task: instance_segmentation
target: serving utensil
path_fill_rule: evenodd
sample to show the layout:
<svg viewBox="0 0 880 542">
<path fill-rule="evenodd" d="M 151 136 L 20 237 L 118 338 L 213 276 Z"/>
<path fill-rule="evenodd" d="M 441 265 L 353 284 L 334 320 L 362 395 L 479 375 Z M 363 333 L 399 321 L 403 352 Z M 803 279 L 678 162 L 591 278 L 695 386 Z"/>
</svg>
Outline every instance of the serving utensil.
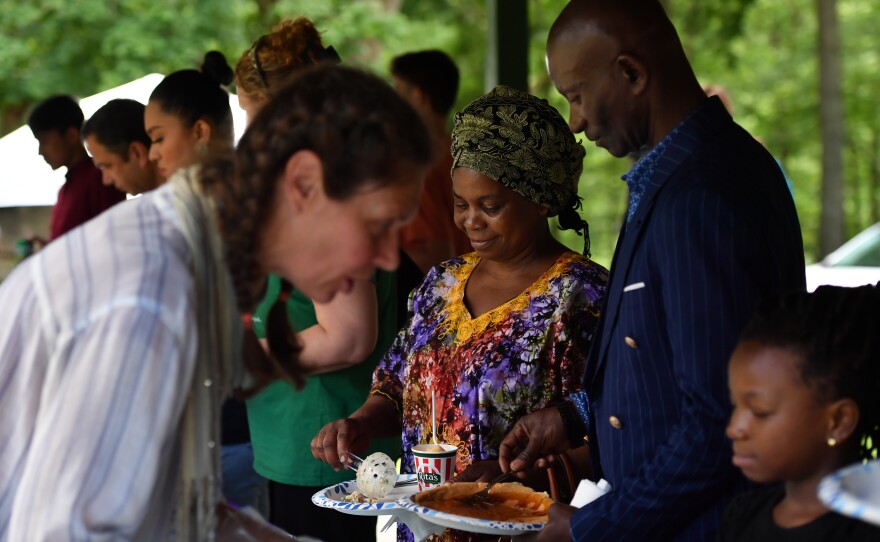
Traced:
<svg viewBox="0 0 880 542">
<path fill-rule="evenodd" d="M 496 477 L 489 481 L 483 489 L 476 493 L 458 498 L 458 501 L 470 506 L 481 507 L 488 505 L 490 502 L 490 498 L 489 491 L 494 485 L 502 481 L 510 478 L 522 471 L 520 470 L 511 470 Z"/>
<path fill-rule="evenodd" d="M 435 392 L 432 388 L 431 395 L 432 402 L 431 405 L 432 427 L 432 437 L 434 445 L 438 445 L 437 437 L 436 418 L 436 411 Z"/>
</svg>

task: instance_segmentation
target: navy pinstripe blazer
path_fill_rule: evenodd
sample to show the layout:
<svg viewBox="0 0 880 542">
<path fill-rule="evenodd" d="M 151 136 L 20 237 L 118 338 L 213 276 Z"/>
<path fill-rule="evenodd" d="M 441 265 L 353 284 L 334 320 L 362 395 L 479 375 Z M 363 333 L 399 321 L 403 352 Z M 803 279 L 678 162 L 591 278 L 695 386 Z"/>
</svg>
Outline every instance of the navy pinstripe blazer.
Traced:
<svg viewBox="0 0 880 542">
<path fill-rule="evenodd" d="M 714 540 L 722 510 L 731 497 L 746 487 L 746 481 L 731 463 L 732 450 L 724 432 L 731 411 L 726 366 L 742 329 L 761 297 L 785 290 L 805 288 L 803 245 L 797 214 L 783 177 L 772 156 L 731 118 L 716 97 L 684 121 L 662 156 L 634 216 L 618 238 L 605 306 L 586 369 L 584 387 L 591 399 L 590 445 L 595 471 L 610 482 L 614 491 L 575 513 L 571 523 L 574 539 L 595 542 L 602 540 Z"/>
</svg>

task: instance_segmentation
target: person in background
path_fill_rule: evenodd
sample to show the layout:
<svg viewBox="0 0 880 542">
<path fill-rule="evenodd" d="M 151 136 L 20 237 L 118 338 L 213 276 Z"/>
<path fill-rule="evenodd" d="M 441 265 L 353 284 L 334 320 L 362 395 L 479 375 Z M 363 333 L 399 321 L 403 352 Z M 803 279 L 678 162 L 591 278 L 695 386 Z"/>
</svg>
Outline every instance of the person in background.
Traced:
<svg viewBox="0 0 880 542">
<path fill-rule="evenodd" d="M 748 484 L 729 463 L 730 443 L 723 432 L 731 411 L 727 386 L 727 362 L 741 332 L 761 298 L 790 290 L 805 290 L 803 242 L 796 210 L 780 171 L 771 155 L 730 117 L 720 100 L 705 95 L 685 54 L 675 28 L 658 0 L 571 0 L 552 25 L 547 42 L 548 73 L 554 85 L 570 106 L 569 127 L 617 157 L 641 156 L 623 178 L 629 190 L 629 204 L 615 250 L 607 298 L 579 392 L 555 409 L 543 409 L 521 419 L 501 444 L 500 462 L 504 471 L 545 463 L 545 456 L 588 443 L 595 479 L 610 482 L 611 491 L 579 509 L 557 504 L 550 508 L 550 520 L 535 538 L 550 541 L 705 541 L 715 538 L 723 507 Z"/>
<path fill-rule="evenodd" d="M 880 540 L 879 527 L 829 511 L 816 495 L 820 480 L 843 467 L 875 458 L 880 441 L 880 336 L 876 331 L 880 316 L 880 287 L 845 288 L 824 286 L 812 293 L 796 292 L 763 303 L 744 331 L 729 364 L 729 388 L 734 409 L 726 431 L 733 444 L 733 462 L 753 483 L 774 485 L 738 496 L 726 510 L 720 530 L 719 542 L 741 542 L 761 540 L 866 542 Z"/>
<path fill-rule="evenodd" d="M 237 62 L 234 71 L 236 91 L 240 106 L 246 113 L 249 123 L 271 96 L 273 90 L 277 90 L 292 75 L 307 67 L 326 62 L 338 63 L 340 59 L 334 48 L 324 44 L 318 31 L 311 20 L 306 17 L 300 17 L 294 20 L 286 19 L 280 22 L 268 33 L 257 39 L 241 56 Z"/>
<path fill-rule="evenodd" d="M 144 129 L 144 105 L 134 100 L 126 99 L 116 99 L 110 101 L 94 113 L 83 125 L 82 133 L 86 147 L 91 155 L 94 163 L 101 171 L 104 184 L 132 195 L 137 195 L 154 189 L 165 182 L 165 178 L 159 175 L 157 164 L 149 159 L 150 140 Z"/>
<path fill-rule="evenodd" d="M 151 140 L 149 157 L 157 163 L 159 175 L 172 175 L 177 171 L 197 164 L 213 156 L 229 155 L 233 150 L 234 131 L 228 93 L 223 87 L 232 82 L 233 73 L 222 53 L 213 51 L 206 54 L 200 70 L 181 70 L 168 75 L 153 91 L 144 112 L 145 129 Z M 222 405 L 222 423 L 221 454 L 223 470 L 223 494 L 231 502 L 240 506 L 252 506 L 265 515 L 267 511 L 266 481 L 253 470 L 253 457 L 245 403 L 238 399 L 230 397 Z"/>
<path fill-rule="evenodd" d="M 444 52 L 437 50 L 424 50 L 401 55 L 393 58 L 390 68 L 395 89 L 419 112 L 431 135 L 435 161 L 426 179 L 425 187 L 416 217 L 404 230 L 401 241 L 403 249 L 424 274 L 435 265 L 473 250 L 466 236 L 455 224 L 453 218 L 453 202 L 450 173 L 452 165 L 451 146 L 448 124 L 448 115 L 455 103 L 459 81 L 459 72 L 453 60 Z"/>
<path fill-rule="evenodd" d="M 369 398 L 355 412 L 324 427 L 312 441 L 313 457 L 341 469 L 349 451 L 362 453 L 373 438 L 402 433 L 404 450 L 401 472 L 415 473 L 412 446 L 436 441 L 458 446 L 456 472 L 479 470 L 478 479 L 499 474 L 498 447 L 505 434 L 522 415 L 557 401 L 579 388 L 585 356 L 591 345 L 608 272 L 583 254 L 572 252 L 553 238 L 547 217 L 559 216 L 561 227 L 583 234 L 587 253 L 589 245 L 587 226 L 576 210 L 582 205 L 577 190 L 585 150 L 568 130 L 564 119 L 547 101 L 501 85 L 456 113 L 452 139 L 452 189 L 455 200 L 455 221 L 473 243 L 475 251 L 433 267 L 422 284 L 412 293 L 410 319 L 376 369 Z M 447 533 L 442 539 L 470 540 L 466 533 Z M 411 533 L 401 526 L 398 539 L 411 541 Z M 432 396 L 436 399 L 436 435 L 433 431 Z"/>
<path fill-rule="evenodd" d="M 296 338 L 282 313 L 268 325 L 273 366 L 242 365 L 241 342 L 243 322 L 258 302 L 268 273 L 278 274 L 320 303 L 350 288 L 353 278 L 367 279 L 376 266 L 391 270 L 398 262 L 399 229 L 415 212 L 424 174 L 431 160 L 428 136 L 414 111 L 380 78 L 356 70 L 329 65 L 304 73 L 277 95 L 245 134 L 233 156 L 210 158 L 202 167 L 181 169 L 165 185 L 102 215 L 80 228 L 83 244 L 56 242 L 18 266 L 0 287 L 5 320 L 0 329 L 0 485 L 0 540 L 35 542 L 77 540 L 241 540 L 241 523 L 228 518 L 248 517 L 223 504 L 220 492 L 220 405 L 234 387 L 246 384 L 245 369 L 255 382 L 297 377 Z M 268 540 L 261 534 L 245 540 Z"/>
<path fill-rule="evenodd" d="M 84 116 L 78 104 L 72 97 L 65 95 L 54 95 L 39 103 L 29 114 L 28 124 L 39 144 L 39 153 L 53 170 L 63 167 L 67 168 L 66 179 L 60 190 L 50 220 L 50 240 L 54 240 L 125 199 L 125 193 L 102 183 L 101 173 L 94 165 L 82 143 L 81 132 Z M 45 245 L 49 241 L 36 235 L 33 239 L 38 245 Z"/>
<path fill-rule="evenodd" d="M 221 52 L 213 51 L 206 54 L 200 70 L 187 69 L 174 72 L 163 79 L 152 92 L 144 111 L 144 128 L 150 139 L 149 159 L 156 163 L 159 175 L 167 177 L 179 169 L 188 167 L 209 156 L 228 154 L 232 151 L 234 143 L 234 129 L 228 94 L 223 87 L 231 83 L 233 76 L 232 71 Z"/>
<path fill-rule="evenodd" d="M 310 439 L 324 424 L 347 414 L 357 407 L 368 393 L 373 370 L 398 331 L 397 275 L 393 271 L 377 270 L 372 276 L 352 282 L 350 290 L 339 293 L 330 303 L 314 303 L 304 294 L 276 276 L 270 276 L 266 294 L 254 315 L 254 330 L 259 338 L 265 337 L 269 310 L 280 296 L 288 300 L 284 304 L 288 321 L 297 331 L 300 345 L 299 362 L 305 378 L 301 389 L 283 381 L 275 382 L 246 402 L 254 455 L 254 470 L 269 480 L 270 522 L 295 535 L 305 535 L 329 542 L 350 539 L 352 533 L 365 542 L 375 538 L 376 517 L 347 515 L 313 506 L 310 499 L 319 489 L 350 479 L 350 474 L 337 472 L 313 460 L 309 448 Z M 242 54 L 235 66 L 235 80 L 239 101 L 251 123 L 261 109 L 292 75 L 319 64 L 340 62 L 333 48 L 324 44 L 312 21 L 304 16 L 293 20 L 283 20 Z M 400 456 L 399 436 L 375 441 L 372 451 L 382 451 L 393 457 Z"/>
</svg>

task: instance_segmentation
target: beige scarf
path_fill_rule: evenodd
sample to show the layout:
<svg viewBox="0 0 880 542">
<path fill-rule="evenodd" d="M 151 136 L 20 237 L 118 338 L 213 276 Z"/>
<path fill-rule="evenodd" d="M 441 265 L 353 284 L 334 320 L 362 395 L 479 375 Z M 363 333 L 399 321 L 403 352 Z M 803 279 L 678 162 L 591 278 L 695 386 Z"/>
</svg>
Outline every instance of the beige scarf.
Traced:
<svg viewBox="0 0 880 542">
<path fill-rule="evenodd" d="M 192 339 L 197 341 L 196 360 L 189 395 L 180 424 L 181 454 L 180 479 L 175 528 L 176 540 L 214 541 L 216 525 L 216 504 L 222 500 L 220 457 L 220 420 L 222 403 L 242 377 L 241 345 L 242 327 L 230 276 L 225 263 L 223 243 L 217 232 L 214 201 L 203 192 L 198 180 L 199 168 L 193 167 L 178 171 L 170 180 L 175 208 L 192 257 L 192 268 L 195 292 L 195 333 Z"/>
</svg>

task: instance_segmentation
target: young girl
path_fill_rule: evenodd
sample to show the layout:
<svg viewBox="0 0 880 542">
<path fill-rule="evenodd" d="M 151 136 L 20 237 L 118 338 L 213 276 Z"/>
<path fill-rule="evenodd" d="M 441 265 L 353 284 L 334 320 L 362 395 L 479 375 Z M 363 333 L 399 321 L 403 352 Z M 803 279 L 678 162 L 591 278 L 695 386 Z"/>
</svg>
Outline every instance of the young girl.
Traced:
<svg viewBox="0 0 880 542">
<path fill-rule="evenodd" d="M 849 464 L 875 456 L 880 430 L 880 334 L 876 333 L 880 315 L 880 287 L 866 286 L 858 288 L 821 287 L 814 293 L 794 292 L 761 307 L 745 331 L 730 361 L 729 378 L 734 411 L 726 431 L 733 442 L 733 462 L 751 480 L 758 483 L 784 482 L 737 497 L 730 505 L 721 526 L 721 541 L 787 540 L 796 541 L 843 541 L 880 540 L 880 528 L 829 511 L 817 498 L 817 486 L 823 477 Z"/>
</svg>

